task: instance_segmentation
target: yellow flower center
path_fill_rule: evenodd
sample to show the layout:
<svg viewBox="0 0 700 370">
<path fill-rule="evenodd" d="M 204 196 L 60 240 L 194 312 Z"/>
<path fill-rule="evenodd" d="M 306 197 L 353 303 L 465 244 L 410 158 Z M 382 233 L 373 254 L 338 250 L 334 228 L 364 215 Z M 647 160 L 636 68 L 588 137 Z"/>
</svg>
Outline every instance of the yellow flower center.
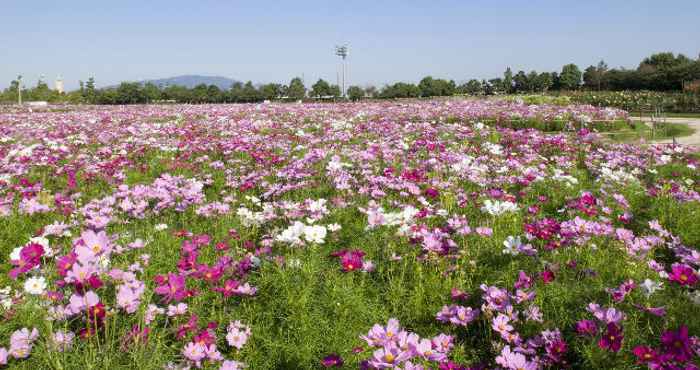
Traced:
<svg viewBox="0 0 700 370">
<path fill-rule="evenodd" d="M 385 361 L 388 363 L 393 363 L 395 359 L 394 355 L 390 353 L 386 353 L 385 356 Z"/>
</svg>

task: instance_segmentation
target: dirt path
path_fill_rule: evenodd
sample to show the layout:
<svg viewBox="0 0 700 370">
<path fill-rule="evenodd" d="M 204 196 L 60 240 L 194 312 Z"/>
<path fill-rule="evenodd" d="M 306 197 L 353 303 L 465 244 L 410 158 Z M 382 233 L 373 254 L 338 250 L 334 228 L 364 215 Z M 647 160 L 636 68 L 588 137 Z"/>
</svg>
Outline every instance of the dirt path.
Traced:
<svg viewBox="0 0 700 370">
<path fill-rule="evenodd" d="M 667 122 L 687 124 L 690 127 L 696 131 L 692 134 L 684 137 L 676 138 L 676 143 L 684 145 L 692 145 L 700 148 L 700 118 L 667 118 L 666 120 Z M 654 142 L 663 143 L 672 143 L 674 139 L 662 139 Z"/>
</svg>

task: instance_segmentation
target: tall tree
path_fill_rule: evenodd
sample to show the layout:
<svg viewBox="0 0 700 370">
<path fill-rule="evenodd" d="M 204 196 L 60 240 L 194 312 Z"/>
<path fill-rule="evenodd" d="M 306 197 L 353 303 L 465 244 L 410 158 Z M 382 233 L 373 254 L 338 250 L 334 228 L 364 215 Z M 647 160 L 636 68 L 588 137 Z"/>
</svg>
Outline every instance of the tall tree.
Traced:
<svg viewBox="0 0 700 370">
<path fill-rule="evenodd" d="M 287 96 L 291 99 L 297 99 L 295 100 L 303 99 L 306 95 L 306 88 L 302 82 L 301 78 L 296 77 L 291 80 L 288 88 L 287 89 Z"/>
<path fill-rule="evenodd" d="M 572 90 L 578 89 L 581 83 L 582 74 L 578 67 L 574 64 L 568 64 L 562 67 L 562 71 L 559 77 L 562 88 Z"/>
<path fill-rule="evenodd" d="M 347 91 L 348 97 L 349 99 L 353 101 L 357 101 L 363 98 L 364 96 L 364 92 L 362 88 L 358 86 L 350 86 Z"/>
<path fill-rule="evenodd" d="M 504 73 L 504 77 L 502 83 L 503 83 L 503 87 L 502 87 L 505 93 L 510 93 L 515 92 L 513 91 L 518 89 L 514 86 L 513 74 L 512 71 L 510 67 L 507 67 L 506 71 Z"/>
<path fill-rule="evenodd" d="M 312 96 L 318 98 L 323 98 L 321 97 L 332 95 L 330 90 L 331 90 L 329 83 L 322 79 L 319 79 L 316 83 L 312 85 L 312 89 L 310 92 L 310 96 Z"/>
</svg>

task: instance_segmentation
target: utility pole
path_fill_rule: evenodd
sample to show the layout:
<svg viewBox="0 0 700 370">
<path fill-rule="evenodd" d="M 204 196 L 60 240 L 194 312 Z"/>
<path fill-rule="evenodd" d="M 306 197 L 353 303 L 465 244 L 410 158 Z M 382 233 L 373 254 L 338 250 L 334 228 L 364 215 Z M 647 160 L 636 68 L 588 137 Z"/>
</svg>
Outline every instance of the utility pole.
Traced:
<svg viewBox="0 0 700 370">
<path fill-rule="evenodd" d="M 18 94 L 18 104 L 21 105 L 22 105 L 22 98 L 21 94 L 22 86 L 22 75 L 18 75 L 18 88 L 17 86 Z"/>
<path fill-rule="evenodd" d="M 346 96 L 345 91 L 345 74 L 346 62 L 346 58 L 348 54 L 348 49 L 347 45 L 342 45 L 340 46 L 336 45 L 335 49 L 335 53 L 336 55 L 341 57 L 342 59 L 342 88 L 341 92 L 343 97 L 345 97 Z"/>
</svg>

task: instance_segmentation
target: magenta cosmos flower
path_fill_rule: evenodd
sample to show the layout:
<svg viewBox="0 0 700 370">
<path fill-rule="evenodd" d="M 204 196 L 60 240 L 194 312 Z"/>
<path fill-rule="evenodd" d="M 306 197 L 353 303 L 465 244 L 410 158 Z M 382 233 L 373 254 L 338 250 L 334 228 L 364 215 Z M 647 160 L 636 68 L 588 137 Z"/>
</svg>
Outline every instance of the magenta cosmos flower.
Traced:
<svg viewBox="0 0 700 370">
<path fill-rule="evenodd" d="M 688 334 L 688 329 L 686 326 L 682 326 L 676 331 L 667 331 L 662 334 L 661 340 L 667 353 L 672 355 L 675 360 L 681 362 L 689 361 L 693 356 L 690 344 L 690 340 Z"/>
<path fill-rule="evenodd" d="M 698 278 L 694 270 L 690 267 L 684 264 L 673 264 L 671 273 L 669 275 L 669 280 L 677 282 L 680 286 L 692 286 L 696 284 L 698 280 Z"/>
<path fill-rule="evenodd" d="M 34 243 L 30 243 L 20 249 L 19 259 L 9 261 L 16 267 L 10 270 L 9 274 L 10 278 L 15 279 L 20 275 L 29 271 L 40 264 L 41 258 L 44 254 L 44 248 L 40 244 Z"/>
<path fill-rule="evenodd" d="M 160 285 L 153 290 L 158 294 L 163 296 L 166 303 L 174 300 L 176 301 L 180 301 L 187 297 L 188 293 L 186 289 L 186 280 L 184 276 L 172 273 L 168 273 L 167 280 L 162 276 L 157 277 L 156 282 Z"/>
<path fill-rule="evenodd" d="M 601 349 L 605 349 L 614 352 L 618 352 L 620 349 L 622 344 L 623 336 L 621 328 L 617 325 L 613 323 L 608 323 L 606 332 L 602 336 L 598 343 L 598 345 Z"/>
<path fill-rule="evenodd" d="M 336 367 L 341 367 L 344 363 L 342 358 L 338 355 L 334 353 L 323 358 L 321 361 L 322 366 L 327 367 L 325 368 Z"/>
</svg>

